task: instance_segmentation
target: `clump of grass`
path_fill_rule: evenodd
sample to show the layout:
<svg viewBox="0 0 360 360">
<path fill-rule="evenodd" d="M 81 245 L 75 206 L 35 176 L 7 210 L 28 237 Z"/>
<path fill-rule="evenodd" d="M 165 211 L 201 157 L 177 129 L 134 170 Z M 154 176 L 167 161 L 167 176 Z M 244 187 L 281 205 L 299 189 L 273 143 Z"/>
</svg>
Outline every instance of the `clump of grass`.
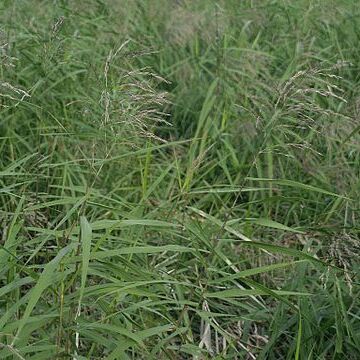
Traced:
<svg viewBox="0 0 360 360">
<path fill-rule="evenodd" d="M 352 4 L 337 0 L 325 13 L 322 5 L 304 0 L 296 2 L 219 1 L 216 5 L 209 2 L 163 1 L 108 2 L 89 0 L 85 2 L 3 2 L 1 16 L 3 30 L 0 35 L 0 151 L 0 357 L 24 359 L 152 359 L 230 359 L 341 358 L 358 359 L 360 345 L 358 268 L 359 174 L 357 107 L 358 75 L 357 18 L 351 15 Z"/>
</svg>

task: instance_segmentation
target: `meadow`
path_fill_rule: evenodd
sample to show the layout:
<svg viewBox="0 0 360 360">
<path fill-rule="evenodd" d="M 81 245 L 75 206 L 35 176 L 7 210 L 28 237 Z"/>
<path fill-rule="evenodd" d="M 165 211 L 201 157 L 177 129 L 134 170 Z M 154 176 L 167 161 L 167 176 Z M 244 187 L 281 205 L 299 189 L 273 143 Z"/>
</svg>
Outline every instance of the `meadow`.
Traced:
<svg viewBox="0 0 360 360">
<path fill-rule="evenodd" d="M 360 8 L 358 0 L 1 0 L 0 13 L 0 359 L 241 359 L 320 359 L 360 359 L 360 288 L 359 284 L 360 222 Z"/>
</svg>

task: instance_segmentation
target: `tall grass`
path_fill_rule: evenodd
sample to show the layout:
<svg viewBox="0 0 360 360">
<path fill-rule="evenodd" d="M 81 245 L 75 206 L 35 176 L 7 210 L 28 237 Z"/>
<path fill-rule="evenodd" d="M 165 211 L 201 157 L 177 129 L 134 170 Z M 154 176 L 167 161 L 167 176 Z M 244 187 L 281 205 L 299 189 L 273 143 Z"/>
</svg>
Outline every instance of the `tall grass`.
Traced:
<svg viewBox="0 0 360 360">
<path fill-rule="evenodd" d="M 359 12 L 356 1 L 169 1 L 101 1 L 11 1 L 1 2 L 0 72 L 0 359 L 344 359 L 360 358 L 359 252 L 359 49 Z"/>
</svg>

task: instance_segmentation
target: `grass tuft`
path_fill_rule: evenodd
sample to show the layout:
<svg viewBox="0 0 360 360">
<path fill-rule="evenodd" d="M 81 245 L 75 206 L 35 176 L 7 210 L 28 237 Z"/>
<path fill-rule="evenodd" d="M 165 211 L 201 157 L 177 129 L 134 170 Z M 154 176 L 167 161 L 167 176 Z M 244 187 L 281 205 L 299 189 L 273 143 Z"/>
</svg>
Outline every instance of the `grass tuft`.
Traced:
<svg viewBox="0 0 360 360">
<path fill-rule="evenodd" d="M 359 219 L 360 174 L 359 139 L 359 11 L 356 1 L 333 0 L 263 1 L 252 0 L 186 1 L 165 0 L 107 1 L 13 1 L 0 3 L 0 359 L 341 359 L 358 359 L 360 355 Z"/>
</svg>

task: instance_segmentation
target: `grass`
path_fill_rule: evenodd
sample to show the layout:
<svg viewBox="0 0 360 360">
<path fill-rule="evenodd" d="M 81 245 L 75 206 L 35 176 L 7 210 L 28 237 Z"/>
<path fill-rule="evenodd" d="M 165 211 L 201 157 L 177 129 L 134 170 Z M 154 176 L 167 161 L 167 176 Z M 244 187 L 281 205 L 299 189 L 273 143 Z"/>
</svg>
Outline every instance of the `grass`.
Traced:
<svg viewBox="0 0 360 360">
<path fill-rule="evenodd" d="M 66 1 L 5 0 L 1 3 L 0 72 L 0 359 L 344 359 L 360 358 L 359 215 L 359 58 L 360 14 L 356 1 L 335 0 L 217 1 L 110 1 L 100 0 Z"/>
</svg>

